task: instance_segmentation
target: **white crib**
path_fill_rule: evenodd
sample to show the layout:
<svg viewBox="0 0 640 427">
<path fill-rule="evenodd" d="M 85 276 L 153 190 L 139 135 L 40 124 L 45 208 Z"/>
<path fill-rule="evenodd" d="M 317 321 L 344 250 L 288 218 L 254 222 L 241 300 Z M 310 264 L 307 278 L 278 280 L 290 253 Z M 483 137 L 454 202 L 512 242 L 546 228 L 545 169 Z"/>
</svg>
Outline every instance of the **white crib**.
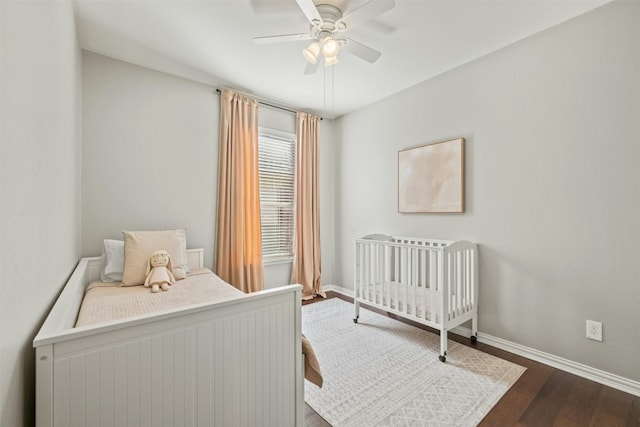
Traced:
<svg viewBox="0 0 640 427">
<path fill-rule="evenodd" d="M 376 235 L 372 235 L 355 240 L 354 295 L 355 315 L 354 322 L 358 323 L 360 303 L 366 304 L 439 330 L 441 347 L 439 358 L 442 362 L 446 362 L 447 346 L 447 332 L 467 321 L 472 320 L 471 342 L 476 343 L 477 335 L 478 276 L 477 244 L 466 241 L 449 241 Z"/>
</svg>

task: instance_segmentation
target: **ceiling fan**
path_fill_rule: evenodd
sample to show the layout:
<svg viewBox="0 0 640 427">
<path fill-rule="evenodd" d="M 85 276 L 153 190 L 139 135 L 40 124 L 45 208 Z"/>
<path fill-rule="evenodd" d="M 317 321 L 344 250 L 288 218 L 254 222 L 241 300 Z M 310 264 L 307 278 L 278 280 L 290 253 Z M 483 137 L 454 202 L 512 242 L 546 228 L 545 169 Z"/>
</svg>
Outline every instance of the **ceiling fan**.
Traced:
<svg viewBox="0 0 640 427">
<path fill-rule="evenodd" d="M 315 72 L 322 58 L 325 66 L 333 65 L 339 62 L 338 54 L 342 48 L 346 51 L 368 62 L 373 63 L 380 57 L 381 52 L 344 36 L 343 33 L 364 22 L 368 21 L 393 8 L 395 4 L 395 0 L 370 0 L 359 7 L 344 14 L 337 6 L 327 3 L 316 5 L 313 0 L 295 0 L 310 23 L 309 32 L 305 33 L 268 36 L 262 37 L 254 37 L 254 43 L 261 44 L 308 40 L 312 41 L 303 51 L 303 56 L 307 59 L 308 64 L 304 74 L 311 74 Z"/>
</svg>

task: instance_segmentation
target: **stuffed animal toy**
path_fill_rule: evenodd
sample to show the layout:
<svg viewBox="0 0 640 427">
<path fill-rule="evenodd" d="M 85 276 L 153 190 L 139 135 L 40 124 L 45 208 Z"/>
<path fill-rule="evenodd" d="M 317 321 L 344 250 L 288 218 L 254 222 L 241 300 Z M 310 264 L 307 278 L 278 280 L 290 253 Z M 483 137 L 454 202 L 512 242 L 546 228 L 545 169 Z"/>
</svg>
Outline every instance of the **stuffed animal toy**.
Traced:
<svg viewBox="0 0 640 427">
<path fill-rule="evenodd" d="M 173 270 L 170 255 L 164 250 L 156 250 L 149 258 L 144 285 L 146 287 L 151 287 L 151 292 L 156 293 L 161 289 L 165 291 L 169 290 L 169 285 L 175 284 L 175 278 L 173 274 Z"/>
</svg>

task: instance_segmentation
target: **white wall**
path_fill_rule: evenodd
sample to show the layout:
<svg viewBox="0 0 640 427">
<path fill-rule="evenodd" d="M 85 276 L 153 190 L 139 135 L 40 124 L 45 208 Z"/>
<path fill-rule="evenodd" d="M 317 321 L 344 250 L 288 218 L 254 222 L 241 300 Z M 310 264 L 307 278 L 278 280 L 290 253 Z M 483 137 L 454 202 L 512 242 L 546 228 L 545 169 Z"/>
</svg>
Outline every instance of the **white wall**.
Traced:
<svg viewBox="0 0 640 427">
<path fill-rule="evenodd" d="M 205 265 L 212 268 L 214 255 L 218 162 L 219 118 L 219 98 L 214 87 L 148 69 L 89 52 L 83 52 L 83 95 L 84 121 L 83 129 L 82 252 L 84 256 L 100 254 L 102 240 L 106 238 L 121 238 L 121 229 L 158 229 L 186 227 L 188 247 L 205 247 Z M 295 115 L 266 107 L 259 107 L 259 122 L 261 126 L 295 133 Z M 291 265 L 287 263 L 265 267 L 265 287 L 273 287 L 288 283 Z M 321 150 L 323 158 L 333 158 L 333 143 L 330 122 L 321 124 Z M 321 162 L 323 181 L 321 191 L 328 192 L 333 179 L 332 162 Z M 323 238 L 327 237 L 329 254 L 333 246 L 333 222 L 331 216 L 323 222 Z M 322 264 L 326 277 L 331 278 L 332 266 L 329 261 Z M 322 212 L 333 216 L 333 204 L 329 202 Z"/>
<path fill-rule="evenodd" d="M 0 276 L 0 426 L 33 426 L 35 411 L 35 361 L 32 340 L 80 256 L 80 187 L 81 63 L 71 3 L 66 1 L 51 2 L 37 1 L 25 2 L 3 1 L 0 5 L 0 61 L 1 137 Z"/>
<path fill-rule="evenodd" d="M 121 230 L 145 230 L 179 228 L 187 228 L 187 243 L 189 247 L 203 247 L 205 251 L 205 264 L 211 266 L 213 262 L 213 238 L 215 231 L 215 203 L 217 174 L 219 103 L 215 90 L 211 87 L 91 53 L 83 52 L 83 129 L 82 256 L 100 255 L 103 238 L 122 239 Z"/>
<path fill-rule="evenodd" d="M 336 125 L 339 162 L 336 231 L 337 240 L 335 274 L 336 284 L 351 287 L 353 238 L 376 232 L 447 239 L 468 239 L 480 243 L 480 289 L 479 331 L 635 380 L 640 380 L 640 201 L 640 2 L 615 2 L 411 88 L 340 119 Z M 462 214 L 423 214 L 405 215 L 397 213 L 397 150 L 458 137 L 466 137 L 466 212 Z M 604 342 L 589 341 L 585 337 L 585 319 L 604 322 Z"/>
</svg>

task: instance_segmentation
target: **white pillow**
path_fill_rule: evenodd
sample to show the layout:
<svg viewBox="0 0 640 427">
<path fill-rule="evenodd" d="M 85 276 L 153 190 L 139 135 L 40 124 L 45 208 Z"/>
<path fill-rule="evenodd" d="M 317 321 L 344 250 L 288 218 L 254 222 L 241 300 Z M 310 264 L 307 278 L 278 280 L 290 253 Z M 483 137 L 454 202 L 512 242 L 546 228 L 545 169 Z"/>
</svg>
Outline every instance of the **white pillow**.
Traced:
<svg viewBox="0 0 640 427">
<path fill-rule="evenodd" d="M 105 239 L 103 245 L 102 259 L 103 263 L 103 267 L 101 270 L 101 282 L 118 282 L 122 281 L 124 266 L 124 241 L 118 240 Z"/>
</svg>

